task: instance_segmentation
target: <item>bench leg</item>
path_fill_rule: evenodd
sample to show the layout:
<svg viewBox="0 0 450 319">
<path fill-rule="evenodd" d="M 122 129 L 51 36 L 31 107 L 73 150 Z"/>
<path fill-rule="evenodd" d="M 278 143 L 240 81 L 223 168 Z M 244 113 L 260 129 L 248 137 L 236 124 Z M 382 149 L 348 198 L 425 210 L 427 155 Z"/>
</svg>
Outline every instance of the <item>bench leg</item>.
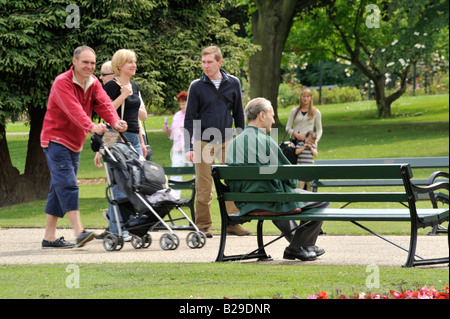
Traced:
<svg viewBox="0 0 450 319">
<path fill-rule="evenodd" d="M 449 263 L 449 257 L 439 258 L 424 259 L 418 260 L 415 259 L 415 253 L 417 245 L 418 234 L 417 229 L 417 222 L 413 221 L 411 224 L 411 229 L 410 248 L 406 263 L 403 267 L 409 268 L 412 267 L 426 265 L 433 265 L 438 264 Z M 450 247 L 450 240 L 447 234 L 448 240 L 448 247 Z"/>
<path fill-rule="evenodd" d="M 220 262 L 224 261 L 224 254 L 226 243 L 227 231 L 227 227 L 228 225 L 227 220 L 222 219 L 220 242 L 218 254 L 216 260 L 216 262 Z"/>
<path fill-rule="evenodd" d="M 448 235 L 448 229 L 443 226 L 439 224 L 440 225 L 433 226 L 432 230 L 427 234 L 430 236 L 438 235 L 440 233 L 447 233 Z"/>
<path fill-rule="evenodd" d="M 222 221 L 221 235 L 220 242 L 219 251 L 215 262 L 233 261 L 237 261 L 250 259 L 254 259 L 256 258 L 261 261 L 267 261 L 272 260 L 270 256 L 268 256 L 264 249 L 263 240 L 263 236 L 262 231 L 263 221 L 258 221 L 258 233 L 257 237 L 258 247 L 256 250 L 246 254 L 232 255 L 228 256 L 224 254 L 225 250 L 227 235 L 226 231 L 228 224 L 226 221 Z"/>
<path fill-rule="evenodd" d="M 263 226 L 264 220 L 259 220 L 257 226 L 257 237 L 258 249 L 257 253 L 261 256 L 258 259 L 258 260 L 263 261 L 269 261 L 273 260 L 266 252 L 264 247 L 263 234 Z"/>
<path fill-rule="evenodd" d="M 414 266 L 415 258 L 414 258 L 417 245 L 417 225 L 414 219 L 411 223 L 410 243 L 409 251 L 406 263 L 403 267 L 410 268 Z"/>
</svg>

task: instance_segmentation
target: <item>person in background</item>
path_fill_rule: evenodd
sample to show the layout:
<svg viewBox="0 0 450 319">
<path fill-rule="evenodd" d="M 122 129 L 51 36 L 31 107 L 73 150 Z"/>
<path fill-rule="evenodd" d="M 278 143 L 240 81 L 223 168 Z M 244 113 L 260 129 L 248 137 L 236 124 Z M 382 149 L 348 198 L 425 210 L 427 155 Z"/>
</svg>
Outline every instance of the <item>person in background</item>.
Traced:
<svg viewBox="0 0 450 319">
<path fill-rule="evenodd" d="M 238 78 L 228 74 L 221 69 L 223 58 L 220 48 L 213 45 L 202 50 L 202 66 L 204 73 L 201 78 L 194 81 L 190 85 L 184 125 L 185 129 L 184 139 L 185 153 L 186 160 L 194 163 L 196 176 L 196 193 L 195 222 L 198 227 L 207 237 L 211 238 L 210 228 L 212 224 L 210 208 L 212 200 L 212 184 L 211 167 L 217 159 L 220 163 L 224 163 L 226 150 L 233 137 L 233 121 L 235 129 L 242 131 L 245 127 L 245 121 L 243 112 L 241 83 Z M 228 226 L 227 233 L 243 236 L 251 233 L 239 225 Z M 237 211 L 233 203 L 227 202 L 227 211 L 231 214 Z"/>
<path fill-rule="evenodd" d="M 305 136 L 305 141 L 299 141 L 296 147 L 297 163 L 299 165 L 314 165 L 314 158 L 318 156 L 318 153 L 316 144 L 317 134 L 313 131 L 308 131 Z M 299 180 L 298 188 L 307 190 L 312 192 L 311 181 L 303 181 Z"/>
<path fill-rule="evenodd" d="M 188 93 L 182 90 L 176 97 L 178 101 L 181 110 L 174 114 L 170 127 L 165 124 L 164 123 L 163 130 L 167 132 L 169 138 L 173 141 L 173 145 L 171 153 L 172 167 L 176 167 L 193 166 L 192 162 L 186 161 L 184 154 L 184 123 L 187 100 Z M 171 180 L 178 181 L 182 181 L 182 176 L 171 176 Z M 179 198 L 181 195 L 181 190 L 175 190 L 175 191 Z"/>
<path fill-rule="evenodd" d="M 92 122 L 91 117 L 93 110 L 117 131 L 124 132 L 128 129 L 126 121 L 121 120 L 114 108 L 108 96 L 103 89 L 101 84 L 93 74 L 96 66 L 96 55 L 94 50 L 87 46 L 80 46 L 74 50 L 71 69 L 57 76 L 52 86 L 49 97 L 40 138 L 41 144 L 46 157 L 51 176 L 50 188 L 45 209 L 46 217 L 45 233 L 42 242 L 42 248 L 62 248 L 81 247 L 94 238 L 94 233 L 85 231 L 82 225 L 79 208 L 79 189 L 77 183 L 77 176 L 81 151 L 88 133 L 102 134 L 108 131 L 107 126 L 102 123 L 96 124 Z M 67 215 L 73 229 L 76 239 L 76 244 L 66 242 L 64 237 L 57 238 L 56 233 L 57 220 Z"/>
<path fill-rule="evenodd" d="M 299 141 L 305 141 L 305 136 L 308 131 L 315 131 L 317 135 L 316 143 L 317 145 L 323 135 L 321 112 L 313 106 L 313 99 L 312 92 L 308 89 L 306 89 L 301 93 L 299 106 L 291 110 L 286 126 L 286 130 L 289 135 Z"/>
<path fill-rule="evenodd" d="M 106 61 L 101 67 L 101 73 L 99 79 L 103 82 L 103 86 L 104 85 L 111 80 L 114 79 L 115 75 L 113 71 L 112 72 L 111 61 Z"/>
</svg>

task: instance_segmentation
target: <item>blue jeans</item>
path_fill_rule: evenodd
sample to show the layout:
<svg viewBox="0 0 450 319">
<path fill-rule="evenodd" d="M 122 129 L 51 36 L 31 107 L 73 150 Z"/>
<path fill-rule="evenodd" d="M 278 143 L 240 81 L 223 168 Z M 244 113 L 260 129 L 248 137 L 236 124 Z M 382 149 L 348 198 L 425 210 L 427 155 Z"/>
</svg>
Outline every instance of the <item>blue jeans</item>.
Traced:
<svg viewBox="0 0 450 319">
<path fill-rule="evenodd" d="M 77 173 L 79 165 L 80 153 L 78 152 L 73 152 L 61 144 L 50 142 L 47 148 L 43 148 L 51 175 L 50 190 L 48 195 L 45 213 L 56 216 L 60 218 L 64 217 L 66 212 L 74 210 L 79 210 L 79 188 L 77 184 Z"/>
<path fill-rule="evenodd" d="M 114 206 L 110 204 L 107 213 L 109 220 L 109 231 L 113 233 L 118 234 L 118 229 L 116 217 L 114 211 Z M 140 155 L 144 155 L 142 153 L 141 145 L 140 147 L 139 133 L 135 133 L 125 132 L 124 134 L 127 139 Z M 113 185 L 111 189 L 115 200 L 126 198 L 126 195 L 122 193 L 116 185 Z M 123 220 L 118 206 L 116 206 L 117 211 L 118 209 L 118 214 L 120 225 L 123 225 Z"/>
</svg>

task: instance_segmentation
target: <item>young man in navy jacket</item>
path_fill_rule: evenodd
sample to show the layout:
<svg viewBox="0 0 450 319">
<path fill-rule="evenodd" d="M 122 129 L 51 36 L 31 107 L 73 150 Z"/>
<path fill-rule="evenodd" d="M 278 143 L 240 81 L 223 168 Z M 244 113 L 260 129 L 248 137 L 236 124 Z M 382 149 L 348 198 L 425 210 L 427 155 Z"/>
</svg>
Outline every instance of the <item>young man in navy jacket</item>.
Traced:
<svg viewBox="0 0 450 319">
<path fill-rule="evenodd" d="M 202 50 L 202 67 L 205 75 L 191 83 L 189 91 L 184 125 L 185 133 L 185 155 L 187 160 L 195 163 L 196 179 L 196 195 L 195 222 L 199 229 L 204 232 L 207 237 L 212 237 L 210 230 L 212 222 L 210 208 L 212 197 L 212 183 L 211 168 L 216 158 L 222 165 L 225 161 L 225 152 L 234 137 L 233 122 L 238 135 L 245 127 L 245 120 L 243 110 L 241 84 L 237 78 L 224 72 L 221 68 L 223 61 L 221 50 L 215 45 Z M 250 233 L 238 225 L 228 227 L 228 233 L 238 235 L 246 235 Z M 238 213 L 233 203 L 228 203 L 227 210 L 229 214 Z"/>
</svg>

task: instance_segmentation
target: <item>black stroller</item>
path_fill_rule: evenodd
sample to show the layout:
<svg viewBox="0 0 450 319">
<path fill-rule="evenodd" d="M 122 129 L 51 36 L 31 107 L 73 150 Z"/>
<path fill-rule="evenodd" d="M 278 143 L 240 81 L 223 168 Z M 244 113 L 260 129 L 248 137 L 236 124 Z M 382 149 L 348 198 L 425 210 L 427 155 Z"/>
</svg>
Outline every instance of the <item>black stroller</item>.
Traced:
<svg viewBox="0 0 450 319">
<path fill-rule="evenodd" d="M 106 251 L 121 250 L 124 244 L 124 240 L 122 235 L 125 230 L 132 236 L 131 245 L 136 249 L 149 247 L 152 242 L 150 233 L 156 226 L 165 228 L 168 232 L 160 236 L 160 247 L 164 250 L 175 250 L 179 245 L 179 238 L 163 219 L 174 208 L 178 209 L 196 231 L 191 231 L 185 239 L 189 248 L 202 248 L 206 242 L 206 237 L 189 218 L 181 208 L 189 199 L 179 199 L 171 196 L 171 190 L 167 185 L 167 178 L 162 167 L 158 164 L 146 159 L 139 155 L 123 134 L 116 132 L 107 132 L 101 136 L 96 134 L 91 137 L 91 147 L 94 152 L 99 151 L 102 155 L 105 168 L 108 186 L 106 190 L 106 198 L 112 206 L 117 221 L 119 221 L 119 214 L 121 214 L 124 224 L 117 223 L 118 234 L 107 232 L 103 239 L 103 245 Z M 113 185 L 117 185 L 121 192 L 125 194 L 126 198 L 116 200 L 112 189 Z M 125 143 L 116 143 L 120 137 Z"/>
</svg>

